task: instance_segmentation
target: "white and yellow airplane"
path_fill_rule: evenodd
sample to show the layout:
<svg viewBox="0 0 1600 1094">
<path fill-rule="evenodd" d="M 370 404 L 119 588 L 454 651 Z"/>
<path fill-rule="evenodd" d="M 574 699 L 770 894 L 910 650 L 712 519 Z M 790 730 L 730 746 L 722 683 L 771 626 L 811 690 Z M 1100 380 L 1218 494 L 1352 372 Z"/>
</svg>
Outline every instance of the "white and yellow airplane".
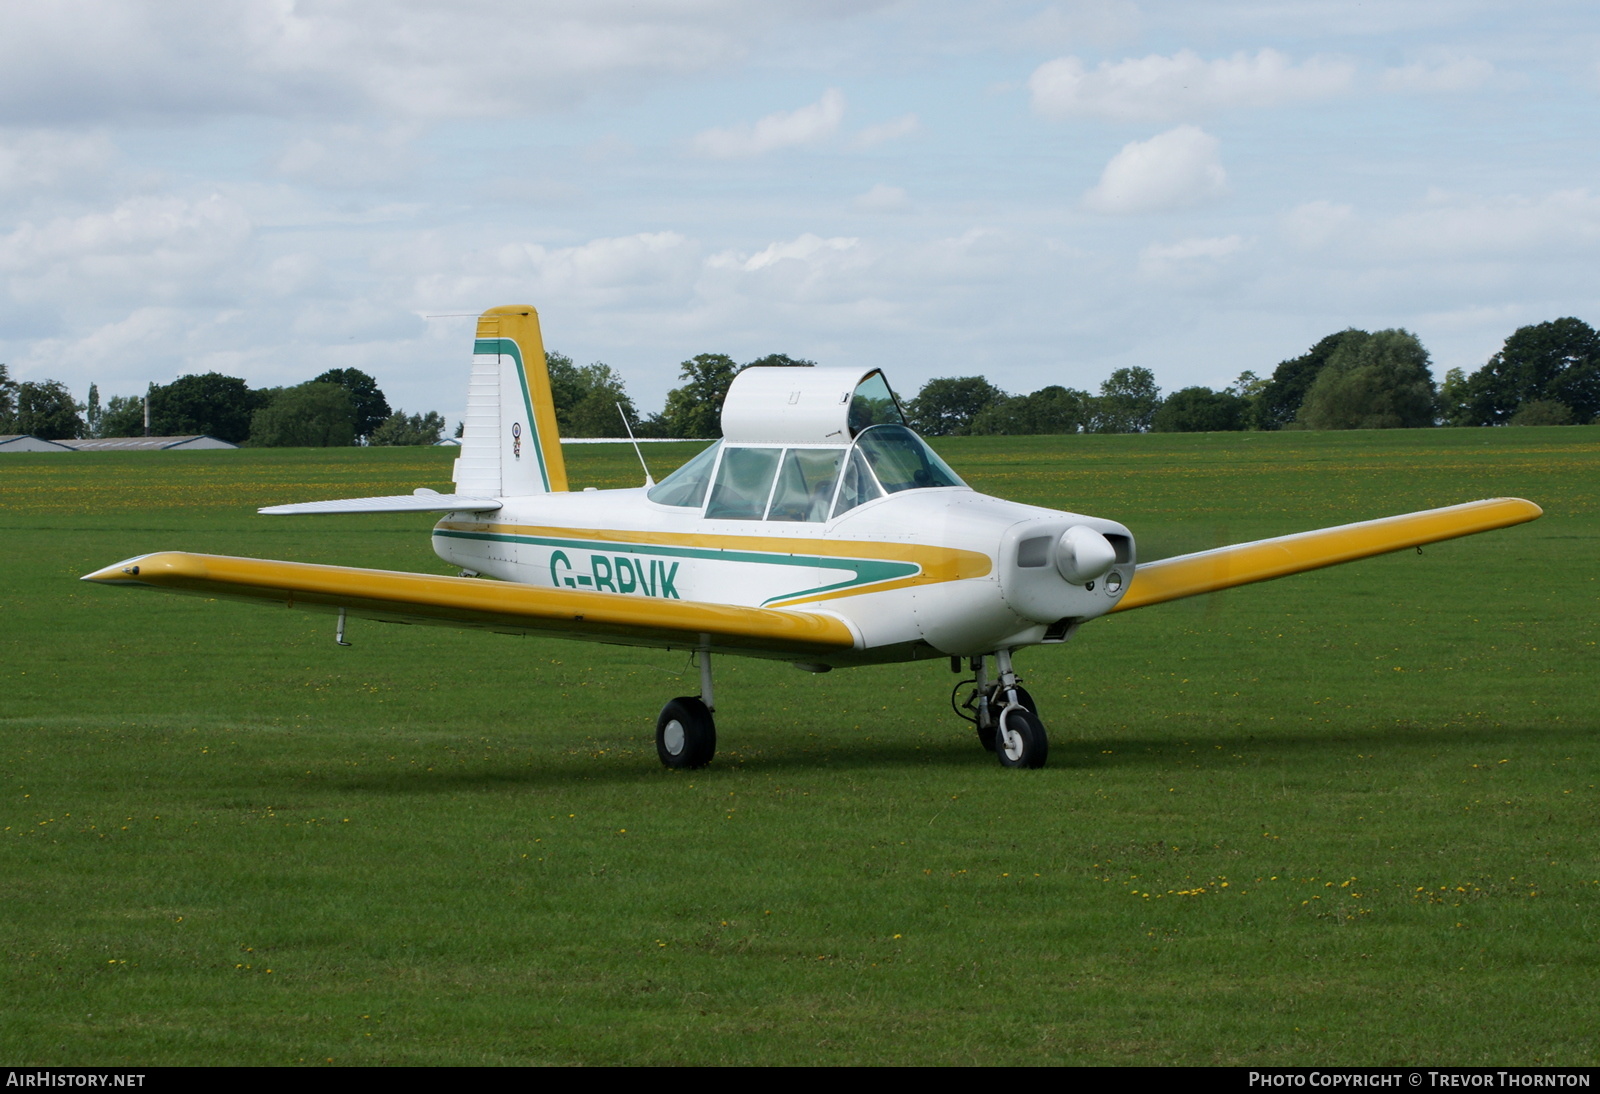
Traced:
<svg viewBox="0 0 1600 1094">
<path fill-rule="evenodd" d="M 443 512 L 433 531 L 433 548 L 462 575 L 442 576 L 175 552 L 141 555 L 85 576 L 87 581 L 338 612 L 336 640 L 343 644 L 346 616 L 439 624 L 695 651 L 701 694 L 668 701 L 657 720 L 657 753 L 667 767 L 703 767 L 716 751 L 711 655 L 724 653 L 789 661 L 804 670 L 944 658 L 972 673 L 964 714 L 1006 767 L 1041 767 L 1048 752 L 1046 731 L 1012 664 L 1018 648 L 1066 642 L 1083 623 L 1099 616 L 1525 522 L 1542 515 L 1538 505 L 1519 499 L 1489 499 L 1138 564 L 1130 530 L 1115 521 L 1005 501 L 973 491 L 908 427 L 881 371 L 787 366 L 746 369 L 733 382 L 722 409 L 723 437 L 658 483 L 635 489 L 568 491 L 536 311 L 515 305 L 486 311 L 478 320 L 465 429 L 451 494 L 433 493 L 276 506 L 262 513 Z"/>
</svg>

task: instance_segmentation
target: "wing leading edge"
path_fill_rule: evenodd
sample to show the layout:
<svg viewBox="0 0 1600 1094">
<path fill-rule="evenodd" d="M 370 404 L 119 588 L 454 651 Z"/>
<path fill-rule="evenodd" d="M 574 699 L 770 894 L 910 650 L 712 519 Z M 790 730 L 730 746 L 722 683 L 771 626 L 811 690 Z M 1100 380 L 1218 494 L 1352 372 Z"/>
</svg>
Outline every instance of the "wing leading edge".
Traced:
<svg viewBox="0 0 1600 1094">
<path fill-rule="evenodd" d="M 1520 498 L 1489 499 L 1219 548 L 1138 565 L 1128 591 L 1113 611 L 1121 611 L 1275 578 L 1534 520 L 1544 512 L 1538 505 Z"/>
<path fill-rule="evenodd" d="M 541 633 L 624 644 L 676 648 L 706 648 L 777 657 L 847 651 L 857 646 L 854 631 L 840 618 L 830 614 L 720 605 L 599 592 L 562 590 L 480 579 L 166 551 L 136 557 L 84 576 L 83 580 L 101 584 L 149 587 L 178 593 L 276 603 L 320 610 L 345 610 L 357 616 L 389 621 L 452 625 L 522 633 Z"/>
</svg>

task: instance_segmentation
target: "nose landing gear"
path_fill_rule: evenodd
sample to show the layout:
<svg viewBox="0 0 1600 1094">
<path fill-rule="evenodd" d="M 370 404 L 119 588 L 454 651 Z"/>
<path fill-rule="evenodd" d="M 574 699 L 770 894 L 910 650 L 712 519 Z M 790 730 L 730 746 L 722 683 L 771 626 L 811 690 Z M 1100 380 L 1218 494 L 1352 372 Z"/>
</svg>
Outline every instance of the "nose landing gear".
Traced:
<svg viewBox="0 0 1600 1094">
<path fill-rule="evenodd" d="M 1013 669 L 1009 650 L 1000 650 L 994 655 L 999 679 L 991 684 L 988 674 L 986 657 L 971 658 L 970 666 L 974 678 L 957 684 L 952 694 L 952 704 L 957 714 L 975 725 L 980 742 L 986 750 L 994 751 L 1003 767 L 1043 768 L 1048 758 L 1048 737 L 1031 695 L 1021 686 Z M 956 695 L 968 683 L 973 687 L 963 704 L 956 706 Z M 953 658 L 951 666 L 959 672 L 959 661 Z"/>
</svg>

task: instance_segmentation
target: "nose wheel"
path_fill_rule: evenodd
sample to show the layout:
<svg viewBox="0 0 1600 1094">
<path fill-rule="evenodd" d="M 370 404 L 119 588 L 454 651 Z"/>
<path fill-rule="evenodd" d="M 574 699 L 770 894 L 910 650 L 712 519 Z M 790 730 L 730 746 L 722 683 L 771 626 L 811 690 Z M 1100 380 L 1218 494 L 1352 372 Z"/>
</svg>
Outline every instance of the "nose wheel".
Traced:
<svg viewBox="0 0 1600 1094">
<path fill-rule="evenodd" d="M 973 688 L 964 704 L 956 707 L 954 693 L 951 700 L 956 713 L 974 724 L 980 744 L 988 751 L 995 752 L 1000 763 L 1008 767 L 1037 768 L 1045 766 L 1048 755 L 1048 736 L 1032 696 L 1021 686 L 1012 668 L 1009 650 L 1001 650 L 995 654 L 999 675 L 998 681 L 991 683 L 987 671 L 987 657 L 971 658 L 972 679 L 956 686 L 957 693 L 964 684 L 970 683 Z M 959 662 L 952 659 L 952 669 L 959 672 Z"/>
<path fill-rule="evenodd" d="M 1042 722 L 1032 712 L 1020 707 L 1012 707 L 1003 712 L 999 727 L 996 733 L 995 750 L 999 761 L 1003 766 L 1013 768 L 1043 768 L 1048 757 L 1048 739 Z"/>
</svg>

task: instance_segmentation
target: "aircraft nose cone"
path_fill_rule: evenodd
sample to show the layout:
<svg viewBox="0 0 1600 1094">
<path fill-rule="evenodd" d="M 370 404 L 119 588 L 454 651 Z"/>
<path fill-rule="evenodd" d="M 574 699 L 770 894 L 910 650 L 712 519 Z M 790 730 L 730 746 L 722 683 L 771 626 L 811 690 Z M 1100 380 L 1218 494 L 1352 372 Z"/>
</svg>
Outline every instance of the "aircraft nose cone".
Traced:
<svg viewBox="0 0 1600 1094">
<path fill-rule="evenodd" d="M 1079 585 L 1097 579 L 1109 571 L 1116 560 L 1116 551 L 1104 535 L 1084 525 L 1075 525 L 1064 532 L 1055 546 L 1054 559 L 1057 570 L 1068 583 Z"/>
</svg>

